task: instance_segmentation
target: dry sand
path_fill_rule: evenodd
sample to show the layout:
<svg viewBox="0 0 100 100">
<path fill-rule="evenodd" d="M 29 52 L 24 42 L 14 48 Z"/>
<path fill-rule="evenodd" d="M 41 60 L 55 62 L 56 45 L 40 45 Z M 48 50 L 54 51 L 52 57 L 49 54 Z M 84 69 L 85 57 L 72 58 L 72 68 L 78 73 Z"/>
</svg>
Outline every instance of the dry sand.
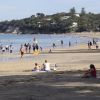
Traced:
<svg viewBox="0 0 100 100">
<path fill-rule="evenodd" d="M 8 62 L 10 61 L 4 62 L 5 61 L 1 62 L 0 63 L 0 74 L 1 76 L 14 75 L 30 75 L 34 72 L 30 71 L 34 68 L 34 63 L 36 63 L 37 62 L 41 67 L 42 65 L 43 64 L 45 60 L 49 60 L 47 61 L 50 62 L 51 66 L 52 69 L 55 65 L 56 63 L 57 67 L 57 71 L 64 71 L 68 70 L 66 71 L 77 70 L 84 70 L 88 69 L 90 64 L 93 63 L 99 71 L 100 67 L 100 50 L 95 50 L 95 47 L 92 47 L 92 50 L 88 50 L 88 48 L 86 44 L 81 44 L 83 45 L 73 46 L 75 47 L 65 48 L 61 49 L 61 48 L 54 49 L 53 48 L 52 53 L 48 53 L 48 51 L 43 52 L 38 55 L 29 54 L 25 54 L 22 59 L 21 59 L 19 54 L 5 54 L 1 54 L 1 56 L 3 55 L 3 57 L 9 57 L 9 55 L 12 59 L 16 57 L 18 58 L 12 62 L 13 61 Z"/>
<path fill-rule="evenodd" d="M 42 53 L 38 55 L 29 54 L 25 55 L 21 60 L 19 54 L 10 54 L 12 55 L 6 54 L 0 54 L 0 56 L 5 57 L 9 57 L 9 56 L 13 58 L 15 57 L 19 58 L 15 61 L 11 62 L 0 62 L 0 100 L 100 100 L 100 81 L 99 77 L 100 71 L 99 73 L 100 67 L 100 49 L 96 50 L 95 51 L 95 47 L 92 47 L 92 50 L 88 50 L 88 48 L 86 44 L 81 44 L 83 45 L 80 45 L 68 48 L 62 48 L 64 49 L 59 48 L 53 50 L 52 53 L 48 53 L 47 51 L 43 52 Z M 56 63 L 57 67 L 57 71 L 56 72 L 44 73 L 35 73 L 31 71 L 33 69 L 35 61 L 41 65 L 43 64 L 45 59 L 51 64 L 51 68 L 53 68 Z M 91 63 L 93 63 L 96 67 L 98 71 L 98 78 L 96 79 L 82 79 L 81 76 L 84 73 L 81 71 L 89 69 L 88 68 Z M 26 57 L 31 57 L 31 59 L 23 59 Z M 83 36 L 89 36 L 89 34 L 87 33 Z M 95 35 L 95 37 L 99 37 L 100 39 L 100 35 Z M 82 34 L 77 34 L 82 36 L 84 35 Z M 91 36 L 93 35 L 94 38 L 94 32 Z"/>
</svg>

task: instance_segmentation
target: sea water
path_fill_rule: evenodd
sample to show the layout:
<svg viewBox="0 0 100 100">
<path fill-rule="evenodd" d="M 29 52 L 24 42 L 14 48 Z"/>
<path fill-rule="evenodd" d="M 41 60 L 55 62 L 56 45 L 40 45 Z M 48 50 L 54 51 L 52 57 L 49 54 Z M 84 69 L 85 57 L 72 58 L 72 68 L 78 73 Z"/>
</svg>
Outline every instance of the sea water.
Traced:
<svg viewBox="0 0 100 100">
<path fill-rule="evenodd" d="M 86 37 L 81 37 L 72 35 L 62 34 L 57 35 L 55 34 L 36 34 L 30 35 L 32 34 L 23 35 L 9 34 L 0 34 L 0 44 L 4 45 L 2 46 L 11 45 L 9 44 L 13 45 L 13 47 L 15 51 L 19 51 L 19 49 L 22 43 L 23 46 L 25 43 L 30 43 L 31 45 L 33 44 L 33 40 L 34 38 L 37 39 L 38 43 L 39 46 L 43 48 L 51 48 L 53 43 L 54 43 L 58 46 L 62 45 L 61 44 L 61 40 L 63 40 L 64 46 L 68 47 L 69 41 L 70 41 L 72 45 L 75 45 L 77 42 L 78 44 L 85 43 L 89 43 L 87 42 L 92 40 L 93 39 Z"/>
<path fill-rule="evenodd" d="M 57 47 L 62 47 L 61 44 L 61 39 L 63 42 L 63 48 L 68 47 L 69 47 L 69 43 L 70 41 L 72 46 L 73 45 L 85 43 L 85 44 L 89 42 L 87 41 L 92 41 L 92 38 L 84 37 L 80 37 L 75 35 L 65 34 L 57 34 L 59 35 L 55 34 L 23 34 L 25 35 L 21 34 L 23 35 L 11 34 L 0 34 L 0 45 L 4 46 L 8 45 L 12 45 L 13 47 L 13 53 L 18 52 L 19 52 L 19 51 L 21 44 L 24 45 L 26 43 L 30 43 L 32 46 L 34 38 L 38 41 L 39 48 L 40 47 L 42 47 L 44 49 L 48 48 L 52 48 L 52 44 L 55 43 Z M 9 61 L 9 60 L 11 61 L 15 59 L 19 59 L 19 57 L 14 58 L 10 57 L 9 58 L 1 56 L 0 59 L 0 61 Z M 26 57 L 31 59 L 33 56 L 28 57 L 28 56 Z"/>
</svg>

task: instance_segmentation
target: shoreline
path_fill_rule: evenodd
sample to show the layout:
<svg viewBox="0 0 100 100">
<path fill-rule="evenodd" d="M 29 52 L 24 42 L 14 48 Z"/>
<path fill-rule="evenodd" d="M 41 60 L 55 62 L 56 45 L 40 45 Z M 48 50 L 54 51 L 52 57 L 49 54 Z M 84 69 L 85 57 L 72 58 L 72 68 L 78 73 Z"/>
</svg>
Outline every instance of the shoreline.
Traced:
<svg viewBox="0 0 100 100">
<path fill-rule="evenodd" d="M 47 53 L 50 51 L 47 49 L 38 55 L 28 54 L 23 56 L 23 57 L 21 60 L 19 53 L 9 54 L 0 54 L 1 57 L 7 57 L 11 59 L 15 58 L 14 59 L 16 60 L 11 60 L 9 63 L 9 61 L 7 62 L 3 61 L 5 62 L 0 62 L 0 70 L 1 74 L 0 72 L 1 76 L 2 74 L 6 76 L 6 75 L 10 75 L 11 72 L 11 75 L 14 75 L 15 72 L 15 75 L 26 74 L 24 75 L 28 74 L 31 74 L 31 72 L 22 72 L 26 70 L 26 71 L 31 70 L 34 68 L 34 63 L 36 63 L 36 62 L 42 66 L 42 64 L 43 64 L 45 60 L 49 60 L 47 61 L 50 62 L 51 66 L 52 69 L 56 63 L 58 67 L 57 66 L 57 71 L 62 71 L 67 70 L 65 71 L 77 70 L 81 70 L 88 69 L 88 66 L 92 63 L 96 65 L 98 69 L 100 65 L 99 62 L 100 56 L 99 49 L 97 50 L 95 50 L 95 46 L 92 47 L 92 50 L 88 50 L 87 44 L 80 44 L 78 45 L 77 43 L 77 45 L 70 47 L 66 48 L 68 47 L 61 48 L 60 46 L 60 48 L 56 48 L 52 50 L 52 53 Z M 83 36 L 83 34 L 82 33 L 78 33 L 79 36 Z M 86 36 L 90 36 L 88 34 L 90 33 L 85 33 Z M 99 33 L 96 33 L 97 37 Z M 100 46 L 100 43 L 97 44 Z M 17 61 L 16 59 L 17 56 Z M 92 34 L 91 36 L 93 36 Z"/>
<path fill-rule="evenodd" d="M 32 57 L 32 59 L 26 60 L 24 58 L 20 59 L 20 55 L 16 54 L 11 54 L 13 55 L 6 54 L 2 55 L 2 56 L 7 57 L 19 57 L 20 60 L 12 62 L 0 62 L 0 100 L 99 100 L 100 98 L 100 49 L 96 50 L 94 45 L 92 48 L 92 50 L 88 50 L 87 44 L 83 44 L 79 45 L 73 46 L 69 48 L 58 48 L 53 50 L 51 54 L 47 52 L 48 50 L 38 55 L 31 55 Z M 42 65 L 44 63 L 45 59 L 49 61 L 47 62 L 50 62 L 50 66 L 52 69 L 55 65 L 56 63 L 57 67 L 55 68 L 58 70 L 51 72 L 33 72 L 32 70 L 36 62 L 40 65 Z M 97 78 L 81 78 L 84 73 L 89 67 L 90 64 L 94 64 L 97 70 Z M 100 42 L 99 45 L 100 47 Z"/>
<path fill-rule="evenodd" d="M 100 50 L 98 49 L 99 50 L 94 49 L 94 48 L 93 46 L 92 50 L 88 50 L 87 45 L 76 45 L 78 46 L 74 46 L 66 49 L 67 48 L 61 49 L 62 48 L 57 49 L 59 48 L 53 50 L 52 53 L 48 53 L 47 51 L 43 53 L 38 54 L 40 55 L 25 55 L 23 56 L 22 60 L 19 55 L 15 54 L 14 56 L 12 53 L 12 57 L 16 57 L 17 56 L 19 57 L 18 60 L 7 62 L 1 62 L 0 65 L 0 73 L 1 71 L 0 75 L 6 76 L 11 75 L 30 75 L 34 72 L 30 71 L 34 68 L 34 63 L 36 63 L 37 62 L 41 67 L 42 65 L 43 64 L 45 60 L 49 60 L 47 61 L 50 62 L 51 66 L 52 69 L 56 63 L 57 67 L 57 71 L 63 71 L 84 70 L 88 69 L 88 66 L 92 63 L 96 65 L 97 69 L 99 69 L 100 63 L 99 65 L 100 54 Z M 27 57 L 28 56 L 28 59 L 23 58 L 25 57 Z"/>
<path fill-rule="evenodd" d="M 84 37 L 97 38 L 99 38 L 100 40 L 100 32 L 82 32 L 80 33 L 73 33 L 71 34 L 76 35 Z"/>
</svg>

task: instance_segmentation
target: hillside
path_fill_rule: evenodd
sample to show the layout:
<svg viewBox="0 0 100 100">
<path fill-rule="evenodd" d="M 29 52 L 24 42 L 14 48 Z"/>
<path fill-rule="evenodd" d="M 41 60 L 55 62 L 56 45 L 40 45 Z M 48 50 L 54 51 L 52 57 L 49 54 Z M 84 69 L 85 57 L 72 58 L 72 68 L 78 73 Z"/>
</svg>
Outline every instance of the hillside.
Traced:
<svg viewBox="0 0 100 100">
<path fill-rule="evenodd" d="M 32 17 L 22 19 L 20 20 L 16 20 L 6 21 L 0 22 L 0 32 L 3 33 L 10 33 L 17 34 L 15 33 L 20 34 L 18 33 L 23 34 L 36 34 L 41 33 L 45 34 L 48 33 L 46 34 L 55 33 L 63 33 L 78 32 L 82 32 L 86 31 L 88 32 L 93 31 L 98 32 L 96 31 L 100 31 L 100 14 L 87 13 L 86 12 L 84 8 L 82 8 L 81 13 L 76 13 L 74 6 L 68 13 L 66 13 L 64 12 L 51 15 L 46 15 L 43 13 L 38 13 L 35 15 L 30 16 Z"/>
</svg>

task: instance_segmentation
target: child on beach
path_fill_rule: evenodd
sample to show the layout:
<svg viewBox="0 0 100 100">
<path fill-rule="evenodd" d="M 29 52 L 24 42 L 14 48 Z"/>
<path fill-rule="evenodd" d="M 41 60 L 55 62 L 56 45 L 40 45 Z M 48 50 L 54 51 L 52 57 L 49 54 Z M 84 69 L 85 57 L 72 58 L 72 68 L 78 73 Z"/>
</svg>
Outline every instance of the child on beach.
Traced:
<svg viewBox="0 0 100 100">
<path fill-rule="evenodd" d="M 84 78 L 91 78 L 89 77 L 93 78 L 96 78 L 96 69 L 94 65 L 92 64 L 90 64 L 90 69 L 86 71 L 86 73 L 81 77 Z"/>
<path fill-rule="evenodd" d="M 32 71 L 37 71 L 37 72 L 41 70 L 39 65 L 36 63 L 35 62 L 35 66 Z"/>
</svg>

